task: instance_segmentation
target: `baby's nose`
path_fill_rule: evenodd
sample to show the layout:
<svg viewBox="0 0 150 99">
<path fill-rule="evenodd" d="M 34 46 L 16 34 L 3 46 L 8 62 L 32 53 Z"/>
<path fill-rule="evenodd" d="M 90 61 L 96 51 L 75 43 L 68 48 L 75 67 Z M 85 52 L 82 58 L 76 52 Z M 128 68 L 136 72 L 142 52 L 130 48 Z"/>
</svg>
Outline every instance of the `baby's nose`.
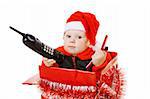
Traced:
<svg viewBox="0 0 150 99">
<path fill-rule="evenodd" d="M 71 38 L 70 41 L 71 43 L 75 43 L 75 38 Z"/>
</svg>

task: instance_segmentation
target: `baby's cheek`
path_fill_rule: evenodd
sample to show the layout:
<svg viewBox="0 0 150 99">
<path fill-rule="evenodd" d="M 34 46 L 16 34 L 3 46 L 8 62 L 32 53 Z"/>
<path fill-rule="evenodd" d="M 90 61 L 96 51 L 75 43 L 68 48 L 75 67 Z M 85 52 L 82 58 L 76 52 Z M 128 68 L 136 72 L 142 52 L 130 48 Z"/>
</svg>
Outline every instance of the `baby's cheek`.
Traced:
<svg viewBox="0 0 150 99">
<path fill-rule="evenodd" d="M 80 52 L 84 51 L 84 50 L 88 47 L 84 44 L 80 43 L 79 45 L 78 43 L 77 50 Z"/>
<path fill-rule="evenodd" d="M 77 40 L 76 43 L 78 46 L 82 46 L 83 45 L 84 46 L 85 45 L 85 41 L 83 40 Z"/>
</svg>

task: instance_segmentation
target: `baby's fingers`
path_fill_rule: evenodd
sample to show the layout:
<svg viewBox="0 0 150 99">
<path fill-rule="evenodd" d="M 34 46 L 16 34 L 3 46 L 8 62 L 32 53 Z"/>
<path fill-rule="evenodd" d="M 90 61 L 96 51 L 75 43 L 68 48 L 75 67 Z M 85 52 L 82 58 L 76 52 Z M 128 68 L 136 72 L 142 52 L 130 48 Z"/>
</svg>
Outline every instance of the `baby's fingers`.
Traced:
<svg viewBox="0 0 150 99">
<path fill-rule="evenodd" d="M 55 62 L 56 63 L 57 62 L 53 59 L 43 58 L 43 60 L 44 64 L 48 67 L 52 66 Z"/>
</svg>

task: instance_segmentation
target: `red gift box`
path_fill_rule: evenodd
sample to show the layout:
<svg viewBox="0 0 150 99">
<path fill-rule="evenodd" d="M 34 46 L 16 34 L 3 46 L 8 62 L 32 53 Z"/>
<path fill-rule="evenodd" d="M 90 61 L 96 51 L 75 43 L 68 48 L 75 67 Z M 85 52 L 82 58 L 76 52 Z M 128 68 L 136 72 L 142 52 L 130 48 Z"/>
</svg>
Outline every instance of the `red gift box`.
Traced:
<svg viewBox="0 0 150 99">
<path fill-rule="evenodd" d="M 40 74 L 40 78 L 48 80 L 48 81 L 57 82 L 70 85 L 79 86 L 96 86 L 96 76 L 95 72 L 81 71 L 82 70 L 68 69 L 62 68 L 52 67 L 48 68 L 50 67 L 41 67 L 43 66 L 39 67 Z"/>
</svg>

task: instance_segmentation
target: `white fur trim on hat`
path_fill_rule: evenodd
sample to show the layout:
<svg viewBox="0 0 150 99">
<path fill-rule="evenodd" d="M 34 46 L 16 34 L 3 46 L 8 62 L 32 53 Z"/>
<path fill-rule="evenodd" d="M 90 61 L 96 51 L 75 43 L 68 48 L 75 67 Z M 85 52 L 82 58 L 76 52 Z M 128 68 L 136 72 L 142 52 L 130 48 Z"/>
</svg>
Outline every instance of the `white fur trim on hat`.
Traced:
<svg viewBox="0 0 150 99">
<path fill-rule="evenodd" d="M 85 32 L 86 31 L 83 25 L 80 21 L 72 21 L 67 23 L 66 23 L 65 27 L 65 31 L 73 29 L 74 30 L 81 30 Z"/>
</svg>

